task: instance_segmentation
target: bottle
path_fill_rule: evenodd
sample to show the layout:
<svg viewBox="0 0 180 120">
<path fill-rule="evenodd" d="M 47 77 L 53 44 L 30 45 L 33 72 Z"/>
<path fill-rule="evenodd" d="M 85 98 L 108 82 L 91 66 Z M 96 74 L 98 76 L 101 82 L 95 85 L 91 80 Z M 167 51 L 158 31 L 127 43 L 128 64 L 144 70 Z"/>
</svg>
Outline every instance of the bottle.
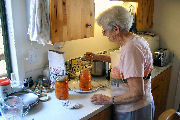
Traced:
<svg viewBox="0 0 180 120">
<path fill-rule="evenodd" d="M 89 70 L 87 69 L 83 69 L 80 75 L 80 80 L 79 84 L 80 90 L 87 91 L 89 91 L 91 88 L 91 75 Z"/>
<path fill-rule="evenodd" d="M 68 98 L 69 94 L 68 89 L 69 91 L 68 84 L 68 76 L 66 75 L 58 75 L 55 80 L 55 92 L 56 98 L 61 99 L 59 100 L 64 100 Z"/>
<path fill-rule="evenodd" d="M 10 79 L 8 78 L 4 78 L 0 79 L 0 99 L 5 99 L 3 98 L 7 97 L 7 94 L 8 96 L 11 92 L 11 88 Z"/>
</svg>

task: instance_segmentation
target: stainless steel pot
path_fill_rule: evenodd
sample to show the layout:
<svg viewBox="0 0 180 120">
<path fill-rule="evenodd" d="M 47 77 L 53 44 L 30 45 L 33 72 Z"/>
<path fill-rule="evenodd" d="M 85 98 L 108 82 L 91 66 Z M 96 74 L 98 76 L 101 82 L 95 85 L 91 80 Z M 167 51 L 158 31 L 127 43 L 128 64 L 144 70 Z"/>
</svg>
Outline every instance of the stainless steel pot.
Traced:
<svg viewBox="0 0 180 120">
<path fill-rule="evenodd" d="M 91 75 L 94 76 L 104 76 L 106 73 L 106 63 L 104 62 L 98 61 L 94 61 L 92 62 Z"/>
</svg>

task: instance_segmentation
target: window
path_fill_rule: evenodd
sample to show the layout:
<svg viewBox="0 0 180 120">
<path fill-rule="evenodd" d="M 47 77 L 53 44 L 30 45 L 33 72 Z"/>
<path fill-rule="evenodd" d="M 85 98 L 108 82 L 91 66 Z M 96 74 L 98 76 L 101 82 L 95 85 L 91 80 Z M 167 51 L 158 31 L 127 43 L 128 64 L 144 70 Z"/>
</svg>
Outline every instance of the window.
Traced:
<svg viewBox="0 0 180 120">
<path fill-rule="evenodd" d="M 3 39 L 2 32 L 2 28 L 0 27 L 0 76 L 4 76 L 2 77 L 6 76 L 7 72 L 6 68 L 6 64 L 4 54 L 4 50 Z M 1 27 L 1 19 L 0 21 L 0 25 Z"/>
<path fill-rule="evenodd" d="M 8 34 L 7 23 L 6 16 L 5 5 L 4 0 L 0 0 L 0 77 L 6 77 L 4 76 L 10 77 L 10 73 L 12 72 L 11 63 L 10 55 L 9 44 Z"/>
</svg>

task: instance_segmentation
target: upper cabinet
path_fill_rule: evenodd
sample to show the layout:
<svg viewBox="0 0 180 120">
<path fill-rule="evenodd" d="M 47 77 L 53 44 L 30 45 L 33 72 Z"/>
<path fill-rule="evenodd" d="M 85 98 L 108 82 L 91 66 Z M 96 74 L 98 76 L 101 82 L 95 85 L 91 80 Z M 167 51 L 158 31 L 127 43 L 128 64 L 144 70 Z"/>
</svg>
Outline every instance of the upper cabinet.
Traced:
<svg viewBox="0 0 180 120">
<path fill-rule="evenodd" d="M 154 0 L 135 0 L 138 1 L 137 15 L 136 18 L 136 25 L 138 30 L 142 30 L 147 29 L 152 27 L 153 23 L 154 6 Z"/>
<path fill-rule="evenodd" d="M 50 17 L 51 35 L 51 40 L 53 44 L 59 42 L 63 42 L 71 40 L 86 38 L 95 36 L 94 35 L 94 22 L 95 16 L 94 18 L 95 11 L 94 4 L 94 0 L 49 0 Z"/>
<path fill-rule="evenodd" d="M 154 0 L 110 0 L 113 1 L 117 1 L 132 2 L 138 2 L 138 5 L 136 13 L 136 24 L 137 30 L 142 30 L 147 29 L 152 27 L 153 23 L 154 6 Z"/>
</svg>

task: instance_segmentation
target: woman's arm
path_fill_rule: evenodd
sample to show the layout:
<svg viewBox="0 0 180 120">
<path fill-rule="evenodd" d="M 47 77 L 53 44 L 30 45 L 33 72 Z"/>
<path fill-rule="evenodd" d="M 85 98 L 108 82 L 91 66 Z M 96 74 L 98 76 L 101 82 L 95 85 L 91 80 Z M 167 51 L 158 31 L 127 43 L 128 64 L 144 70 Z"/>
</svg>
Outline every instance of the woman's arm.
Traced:
<svg viewBox="0 0 180 120">
<path fill-rule="evenodd" d="M 123 95 L 111 97 L 104 95 L 100 94 L 96 94 L 92 96 L 91 101 L 92 103 L 97 104 L 101 104 L 99 105 L 106 104 L 125 104 L 135 102 L 141 99 L 144 95 L 145 94 L 144 89 L 144 82 L 142 78 L 141 77 L 135 78 L 128 78 L 129 92 L 123 94 Z"/>
<path fill-rule="evenodd" d="M 131 77 L 133 78 L 129 78 L 127 79 L 129 88 L 129 92 L 125 93 L 124 94 L 119 96 L 115 96 L 112 98 L 115 105 L 116 104 L 125 104 L 135 102 L 141 99 L 142 99 L 142 98 L 144 95 L 145 94 L 144 89 L 144 82 L 142 77 Z"/>
<path fill-rule="evenodd" d="M 85 54 L 86 60 L 93 61 L 95 60 L 96 61 L 111 62 L 111 60 L 110 56 L 106 55 L 98 55 L 91 52 L 88 52 Z"/>
</svg>

